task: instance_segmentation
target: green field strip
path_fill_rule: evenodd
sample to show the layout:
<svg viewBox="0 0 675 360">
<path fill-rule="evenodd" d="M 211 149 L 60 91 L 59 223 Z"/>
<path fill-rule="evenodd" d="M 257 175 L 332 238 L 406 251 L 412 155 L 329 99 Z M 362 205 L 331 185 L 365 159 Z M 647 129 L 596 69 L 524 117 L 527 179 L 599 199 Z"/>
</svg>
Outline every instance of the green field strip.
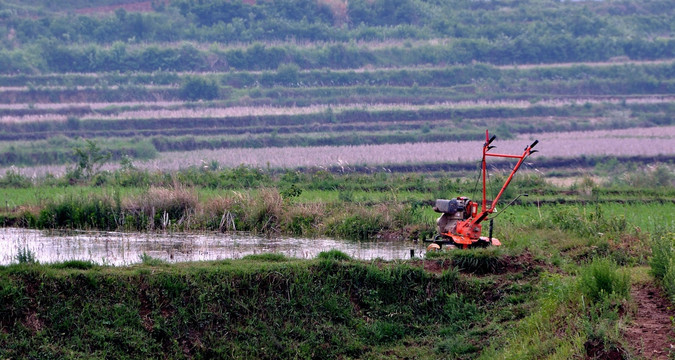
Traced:
<svg viewBox="0 0 675 360">
<path fill-rule="evenodd" d="M 347 70 L 343 69 L 311 70 L 298 69 L 296 82 L 288 85 L 314 88 L 323 86 L 338 87 L 346 87 L 358 84 L 384 86 L 411 86 L 450 87 L 456 85 L 466 85 L 480 79 L 496 81 L 500 80 L 509 81 L 516 79 L 523 79 L 533 81 L 551 81 L 562 83 L 586 79 L 590 77 L 599 80 L 625 81 L 627 77 L 633 79 L 644 79 L 655 78 L 664 80 L 672 77 L 673 59 L 668 60 L 616 63 L 599 63 L 535 64 L 531 65 L 495 67 L 488 64 L 461 66 L 392 68 Z M 21 75 L 0 75 L 0 86 L 11 87 L 27 87 L 45 90 L 51 87 L 69 87 L 86 86 L 94 88 L 98 87 L 129 86 L 178 86 L 187 78 L 195 75 L 217 79 L 221 85 L 239 88 L 260 86 L 269 88 L 273 83 L 284 84 L 276 79 L 281 77 L 278 71 L 263 72 L 229 71 L 225 72 L 182 73 L 176 72 L 95 73 L 81 74 L 69 73 L 65 74 Z M 269 80 L 261 81 L 264 76 Z"/>
</svg>

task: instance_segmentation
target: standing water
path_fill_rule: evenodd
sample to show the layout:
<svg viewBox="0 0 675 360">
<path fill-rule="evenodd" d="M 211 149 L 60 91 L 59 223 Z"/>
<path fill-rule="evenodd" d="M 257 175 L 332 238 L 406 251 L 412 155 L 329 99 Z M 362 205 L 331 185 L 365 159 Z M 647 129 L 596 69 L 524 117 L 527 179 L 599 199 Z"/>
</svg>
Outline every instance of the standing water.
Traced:
<svg viewBox="0 0 675 360">
<path fill-rule="evenodd" d="M 265 253 L 280 253 L 290 257 L 307 259 L 316 257 L 320 252 L 335 249 L 343 252 L 356 259 L 369 260 L 379 258 L 386 260 L 410 258 L 410 249 L 415 249 L 415 256 L 423 256 L 425 246 L 407 241 L 368 241 L 364 242 L 322 238 L 273 238 L 215 233 L 204 233 L 200 234 L 182 233 L 161 234 L 153 233 L 133 233 L 80 231 L 65 233 L 15 228 L 0 228 L 0 266 L 17 262 L 16 257 L 20 250 L 29 249 L 37 262 L 50 263 L 72 260 L 87 260 L 106 265 L 127 265 L 141 262 L 140 256 L 144 253 L 152 257 L 170 262 L 198 261 L 240 258 L 247 255 Z"/>
</svg>

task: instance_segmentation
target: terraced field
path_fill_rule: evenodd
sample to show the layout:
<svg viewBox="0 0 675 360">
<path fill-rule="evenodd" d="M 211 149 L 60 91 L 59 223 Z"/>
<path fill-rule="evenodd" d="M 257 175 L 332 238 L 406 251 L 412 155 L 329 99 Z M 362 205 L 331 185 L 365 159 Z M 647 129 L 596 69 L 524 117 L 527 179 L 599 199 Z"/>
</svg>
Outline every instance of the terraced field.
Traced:
<svg viewBox="0 0 675 360">
<path fill-rule="evenodd" d="M 371 85 L 343 86 L 263 86 L 232 88 L 227 99 L 193 102 L 176 99 L 181 81 L 192 75 L 172 74 L 174 82 L 159 88 L 150 82 L 127 89 L 122 83 L 141 74 L 117 75 L 117 82 L 103 89 L 84 85 L 72 87 L 48 86 L 33 88 L 10 86 L 0 88 L 5 104 L 0 104 L 3 166 L 63 165 L 72 162 L 72 148 L 81 144 L 81 138 L 92 139 L 113 154 L 113 163 L 126 154 L 140 160 L 156 159 L 142 166 L 175 169 L 214 160 L 225 166 L 249 165 L 278 167 L 423 162 L 466 161 L 471 159 L 428 149 L 452 147 L 444 142 L 480 140 L 486 127 L 506 140 L 522 134 L 558 132 L 557 139 L 564 144 L 572 145 L 569 131 L 666 126 L 654 132 L 670 134 L 674 96 L 668 80 L 658 82 L 654 92 L 617 94 L 616 86 L 606 86 L 609 91 L 585 91 L 586 81 L 569 79 L 549 81 L 548 92 L 542 90 L 542 82 L 525 80 L 539 76 L 536 72 L 576 68 L 571 66 L 531 67 L 516 74 L 490 65 L 480 65 L 500 79 L 472 79 L 468 85 L 406 86 Z M 546 152 L 545 156 L 605 155 L 610 156 L 648 155 L 672 155 L 673 149 L 665 140 L 632 154 L 624 148 L 614 153 L 611 142 L 585 154 L 590 145 L 574 146 L 575 151 Z M 579 65 L 590 72 L 671 72 L 675 63 Z M 65 74 L 76 81 L 102 81 L 107 75 Z M 395 69 L 348 72 L 352 75 L 375 74 L 385 77 Z M 237 74 L 208 74 L 220 79 L 221 84 Z M 453 72 L 475 71 L 476 66 L 454 67 Z M 5 76 L 2 80 L 8 85 L 16 85 L 16 76 Z M 40 82 L 41 76 L 21 76 L 25 82 Z M 110 102 L 100 102 L 101 91 L 115 98 Z M 279 150 L 246 150 L 251 148 L 290 148 Z M 59 78 L 54 75 L 46 77 L 47 84 Z M 161 160 L 181 158 L 180 162 Z M 405 146 L 417 149 L 412 154 Z M 296 154 L 299 160 L 285 153 Z M 499 85 L 508 79 L 509 85 Z M 307 148 L 296 152 L 295 147 Z"/>
<path fill-rule="evenodd" d="M 72 149 L 85 146 L 87 138 L 111 154 L 107 168 L 115 168 L 124 157 L 140 168 L 172 170 L 214 162 L 221 166 L 295 167 L 457 163 L 475 160 L 474 152 L 461 150 L 481 140 L 487 127 L 502 140 L 543 137 L 541 157 L 573 159 L 583 155 L 605 157 L 658 157 L 659 162 L 675 156 L 671 142 L 675 99 L 675 50 L 669 21 L 675 18 L 671 9 L 658 1 L 641 7 L 616 3 L 555 4 L 503 2 L 500 7 L 460 3 L 443 5 L 402 1 L 409 10 L 394 17 L 380 5 L 360 9 L 361 2 L 311 2 L 294 4 L 306 14 L 317 14 L 312 20 L 297 18 L 280 4 L 247 2 L 229 8 L 226 1 L 205 5 L 190 1 L 158 2 L 98 1 L 72 3 L 65 11 L 39 1 L 2 4 L 5 47 L 0 54 L 0 136 L 0 167 L 18 167 L 24 174 L 60 174 L 76 160 Z M 616 141 L 602 137 L 603 131 L 650 128 L 648 147 L 634 131 L 620 133 L 632 146 L 616 146 Z M 244 23 L 248 30 L 236 31 L 240 12 L 252 14 Z M 268 32 L 272 14 L 286 21 Z M 41 30 L 50 43 L 40 42 L 35 32 Z M 110 24 L 129 36 L 120 39 Z M 579 137 L 573 131 L 592 131 Z M 219 38 L 217 30 L 232 36 Z M 313 38 L 302 28 L 316 31 Z M 78 31 L 86 25 L 91 32 Z M 537 29 L 538 38 L 528 32 Z M 280 36 L 286 30 L 294 36 Z"/>
</svg>

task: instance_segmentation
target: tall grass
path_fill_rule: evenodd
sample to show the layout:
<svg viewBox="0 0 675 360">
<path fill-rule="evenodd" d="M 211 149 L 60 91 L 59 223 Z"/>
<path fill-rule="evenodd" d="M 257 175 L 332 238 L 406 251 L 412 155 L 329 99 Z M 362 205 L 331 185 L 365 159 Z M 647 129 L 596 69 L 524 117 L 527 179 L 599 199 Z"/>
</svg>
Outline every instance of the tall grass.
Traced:
<svg viewBox="0 0 675 360">
<path fill-rule="evenodd" d="M 580 269 L 580 274 L 577 278 L 551 274 L 542 277 L 535 311 L 521 320 L 507 332 L 506 336 L 481 353 L 480 359 L 565 359 L 589 356 L 588 347 L 597 345 L 602 348 L 623 350 L 623 342 L 617 312 L 624 306 L 629 296 L 630 280 L 626 272 L 620 270 L 608 259 L 597 259 Z"/>
<path fill-rule="evenodd" d="M 24 247 L 19 249 L 17 255 L 16 253 L 15 258 L 19 264 L 31 264 L 36 262 L 35 259 L 34 253 L 29 249 L 26 247 Z"/>
<path fill-rule="evenodd" d="M 669 232 L 667 233 L 657 233 L 652 235 L 652 256 L 650 260 L 651 272 L 654 277 L 660 280 L 667 293 L 671 298 L 671 302 L 675 303 L 675 233 Z"/>
</svg>

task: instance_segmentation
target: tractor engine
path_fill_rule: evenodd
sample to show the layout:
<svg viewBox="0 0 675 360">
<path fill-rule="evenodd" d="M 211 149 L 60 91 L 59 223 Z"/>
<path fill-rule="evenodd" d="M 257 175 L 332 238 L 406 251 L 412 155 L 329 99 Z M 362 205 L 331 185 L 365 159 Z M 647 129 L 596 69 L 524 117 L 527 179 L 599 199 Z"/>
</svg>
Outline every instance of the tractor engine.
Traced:
<svg viewBox="0 0 675 360">
<path fill-rule="evenodd" d="M 448 200 L 444 199 L 437 199 L 433 210 L 443 214 L 436 220 L 437 226 L 438 234 L 457 233 L 456 228 L 458 222 L 467 219 L 477 211 L 477 203 L 470 201 L 470 199 L 466 197 L 456 197 L 458 198 Z"/>
</svg>

